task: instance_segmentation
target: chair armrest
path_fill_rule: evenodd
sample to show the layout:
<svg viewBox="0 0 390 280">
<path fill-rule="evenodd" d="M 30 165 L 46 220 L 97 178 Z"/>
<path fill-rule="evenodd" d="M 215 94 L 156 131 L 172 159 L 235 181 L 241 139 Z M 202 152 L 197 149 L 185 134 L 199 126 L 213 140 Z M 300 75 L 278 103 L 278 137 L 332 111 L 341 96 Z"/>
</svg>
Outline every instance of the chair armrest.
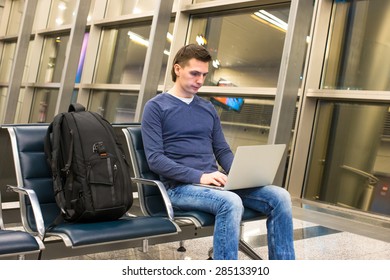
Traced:
<svg viewBox="0 0 390 280">
<path fill-rule="evenodd" d="M 38 233 L 38 236 L 42 241 L 45 235 L 45 229 L 43 217 L 42 213 L 36 193 L 32 190 L 15 186 L 7 185 L 9 191 L 10 190 L 20 194 L 27 195 L 30 201 L 32 208 Z"/>
<path fill-rule="evenodd" d="M 167 214 L 169 219 L 173 221 L 174 219 L 174 213 L 172 205 L 168 195 L 164 186 L 161 181 L 157 180 L 146 179 L 142 178 L 138 178 L 132 177 L 134 178 L 130 178 L 136 183 L 144 184 L 146 185 L 159 187 L 158 188 L 161 194 L 166 208 Z"/>
</svg>

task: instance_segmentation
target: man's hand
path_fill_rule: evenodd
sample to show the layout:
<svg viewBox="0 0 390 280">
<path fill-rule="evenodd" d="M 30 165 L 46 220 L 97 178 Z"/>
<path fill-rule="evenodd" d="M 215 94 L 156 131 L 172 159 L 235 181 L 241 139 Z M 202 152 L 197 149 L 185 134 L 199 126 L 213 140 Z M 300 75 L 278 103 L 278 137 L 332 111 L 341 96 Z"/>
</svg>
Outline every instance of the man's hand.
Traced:
<svg viewBox="0 0 390 280">
<path fill-rule="evenodd" d="M 201 184 L 208 185 L 223 186 L 226 184 L 227 180 L 227 175 L 219 171 L 215 171 L 217 172 L 209 173 L 205 173 L 201 176 L 200 181 Z"/>
</svg>

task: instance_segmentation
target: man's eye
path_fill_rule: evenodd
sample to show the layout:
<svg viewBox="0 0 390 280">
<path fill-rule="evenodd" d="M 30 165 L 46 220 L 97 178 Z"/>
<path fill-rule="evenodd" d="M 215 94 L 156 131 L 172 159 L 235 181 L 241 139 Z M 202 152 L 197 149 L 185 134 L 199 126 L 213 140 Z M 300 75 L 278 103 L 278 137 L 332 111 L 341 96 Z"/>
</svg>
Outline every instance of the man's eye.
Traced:
<svg viewBox="0 0 390 280">
<path fill-rule="evenodd" d="M 191 72 L 189 73 L 193 76 L 201 76 L 205 77 L 208 73 L 195 72 Z"/>
</svg>

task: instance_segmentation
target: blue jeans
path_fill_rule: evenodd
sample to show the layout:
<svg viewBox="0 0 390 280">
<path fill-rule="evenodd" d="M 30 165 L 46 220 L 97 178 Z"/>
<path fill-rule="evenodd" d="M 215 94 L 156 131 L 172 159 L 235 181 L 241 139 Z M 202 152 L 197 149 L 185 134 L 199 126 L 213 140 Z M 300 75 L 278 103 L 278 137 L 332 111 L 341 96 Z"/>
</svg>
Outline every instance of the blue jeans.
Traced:
<svg viewBox="0 0 390 280">
<path fill-rule="evenodd" d="M 232 191 L 223 191 L 191 185 L 181 185 L 167 190 L 174 208 L 184 210 L 197 210 L 206 212 L 215 215 L 215 223 L 213 245 L 213 258 L 220 260 L 237 259 L 240 234 L 240 227 L 244 206 L 267 215 L 267 234 L 269 259 L 277 259 L 282 260 L 291 259 L 295 259 L 293 240 L 293 227 L 292 222 L 291 199 L 289 193 L 283 188 L 271 185 L 255 188 Z"/>
</svg>

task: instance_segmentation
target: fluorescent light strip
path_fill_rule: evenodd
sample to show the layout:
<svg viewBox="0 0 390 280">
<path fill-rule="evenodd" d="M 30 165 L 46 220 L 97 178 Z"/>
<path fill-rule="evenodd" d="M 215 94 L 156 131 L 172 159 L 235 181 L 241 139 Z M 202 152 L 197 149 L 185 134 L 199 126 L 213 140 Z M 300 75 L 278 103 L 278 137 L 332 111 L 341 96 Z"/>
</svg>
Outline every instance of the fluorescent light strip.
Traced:
<svg viewBox="0 0 390 280">
<path fill-rule="evenodd" d="M 264 20 L 278 27 L 284 29 L 282 30 L 287 30 L 287 28 L 276 21 L 272 20 L 274 19 L 269 18 L 266 16 L 258 12 L 255 12 L 255 15 Z"/>
<path fill-rule="evenodd" d="M 171 33 L 167 32 L 167 40 L 170 42 L 172 42 L 173 39 L 173 35 Z"/>
<path fill-rule="evenodd" d="M 137 34 L 130 31 L 128 31 L 128 35 L 130 39 L 137 43 L 147 47 L 149 46 L 149 41 L 141 36 Z M 167 50 L 164 50 L 164 54 L 169 56 L 170 54 L 171 53 Z M 168 32 L 167 36 L 168 38 L 168 34 L 169 34 Z"/>
<path fill-rule="evenodd" d="M 145 39 L 139 35 L 130 31 L 128 31 L 128 34 L 129 38 L 137 43 L 138 43 L 147 47 L 149 46 L 149 41 Z"/>
<path fill-rule="evenodd" d="M 283 30 L 286 31 L 288 26 L 287 23 L 284 22 L 279 19 L 278 21 L 275 20 L 259 12 L 255 12 L 254 15 L 255 15 L 259 18 Z"/>
<path fill-rule="evenodd" d="M 260 13 L 266 16 L 267 16 L 280 24 L 280 27 L 285 27 L 286 31 L 287 30 L 288 24 L 279 18 L 268 12 L 264 10 L 260 10 Z"/>
</svg>

